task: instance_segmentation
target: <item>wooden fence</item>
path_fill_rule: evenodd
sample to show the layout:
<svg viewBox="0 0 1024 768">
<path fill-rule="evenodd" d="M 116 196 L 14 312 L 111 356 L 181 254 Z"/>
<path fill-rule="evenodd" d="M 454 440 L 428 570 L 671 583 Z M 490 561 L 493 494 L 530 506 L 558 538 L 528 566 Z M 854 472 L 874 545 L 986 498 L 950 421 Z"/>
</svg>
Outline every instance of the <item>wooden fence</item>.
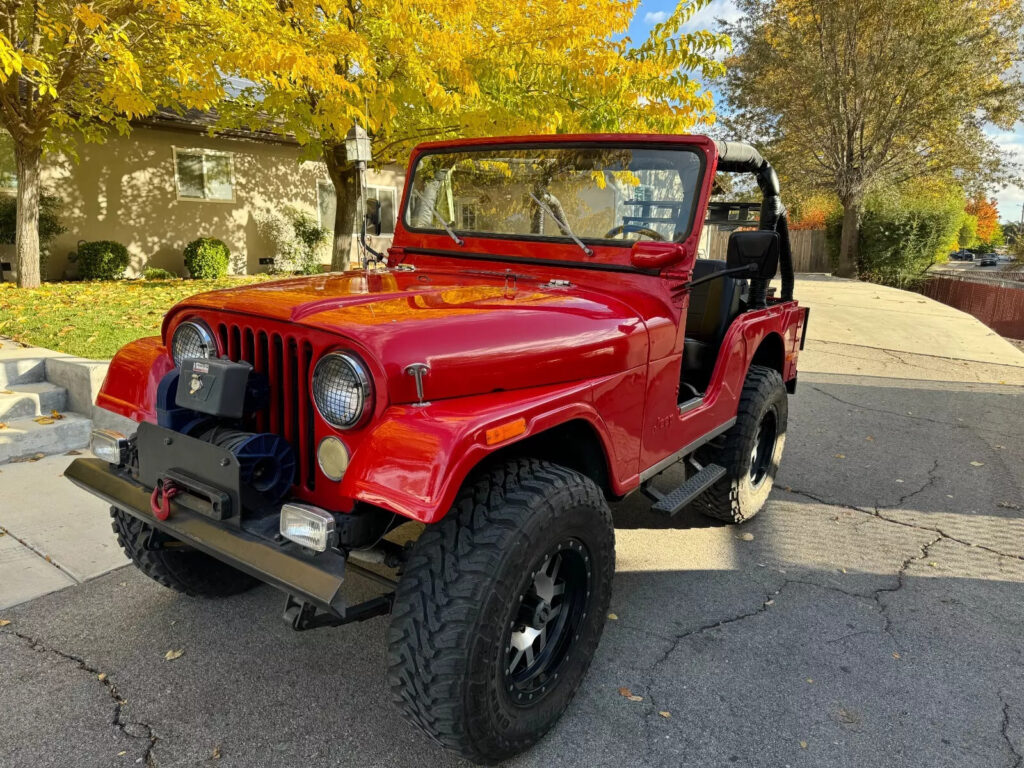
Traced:
<svg viewBox="0 0 1024 768">
<path fill-rule="evenodd" d="M 794 271 L 798 273 L 831 273 L 830 259 L 825 246 L 825 230 L 798 230 L 790 233 L 791 244 L 793 253 Z M 721 260 L 726 260 L 728 240 L 732 230 L 710 226 L 702 238 L 702 257 Z"/>
<path fill-rule="evenodd" d="M 967 277 L 952 277 L 945 275 L 927 280 L 920 289 L 924 295 L 970 314 L 1004 337 L 1024 340 L 1024 283 L 1012 281 L 977 282 Z"/>
</svg>

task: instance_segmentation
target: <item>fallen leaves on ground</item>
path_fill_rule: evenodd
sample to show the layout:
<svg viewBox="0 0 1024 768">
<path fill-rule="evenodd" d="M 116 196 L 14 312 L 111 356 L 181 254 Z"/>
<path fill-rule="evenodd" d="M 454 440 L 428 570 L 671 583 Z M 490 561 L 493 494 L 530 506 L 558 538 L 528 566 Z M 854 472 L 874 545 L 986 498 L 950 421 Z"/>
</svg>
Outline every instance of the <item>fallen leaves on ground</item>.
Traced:
<svg viewBox="0 0 1024 768">
<path fill-rule="evenodd" d="M 7 429 L 8 427 L 7 423 L 3 422 L 0 422 L 0 430 Z"/>
<path fill-rule="evenodd" d="M 984 466 L 984 462 L 972 461 L 971 460 L 970 465 L 976 467 Z"/>
<path fill-rule="evenodd" d="M 98 680 L 103 681 L 105 681 L 107 677 L 106 673 L 99 673 L 97 676 Z"/>
<path fill-rule="evenodd" d="M 662 717 L 667 719 L 671 718 L 671 713 L 668 711 L 659 711 L 658 714 Z"/>
<path fill-rule="evenodd" d="M 177 650 L 171 650 L 167 651 L 164 657 L 167 661 L 178 659 L 183 655 L 184 651 L 182 648 Z"/>
<path fill-rule="evenodd" d="M 65 418 L 63 414 L 56 410 L 51 410 L 50 418 L 56 420 L 60 420 Z"/>
<path fill-rule="evenodd" d="M 40 460 L 46 456 L 42 453 L 36 453 L 10 459 L 10 463 L 15 463 L 36 462 Z"/>
<path fill-rule="evenodd" d="M 41 425 L 50 425 L 55 423 L 55 419 L 48 416 L 38 416 L 32 420 Z"/>
<path fill-rule="evenodd" d="M 609 613 L 607 617 L 610 620 L 618 620 L 619 617 L 614 613 Z"/>
<path fill-rule="evenodd" d="M 620 695 L 628 699 L 628 700 L 636 702 L 643 701 L 643 697 L 633 694 L 629 688 L 624 687 L 620 687 L 618 691 Z"/>
<path fill-rule="evenodd" d="M 744 541 L 753 541 L 755 537 L 752 533 L 746 532 L 741 534 L 738 538 Z"/>
<path fill-rule="evenodd" d="M 6 626 L 10 624 L 12 622 L 9 620 L 0 620 L 0 627 Z"/>
</svg>

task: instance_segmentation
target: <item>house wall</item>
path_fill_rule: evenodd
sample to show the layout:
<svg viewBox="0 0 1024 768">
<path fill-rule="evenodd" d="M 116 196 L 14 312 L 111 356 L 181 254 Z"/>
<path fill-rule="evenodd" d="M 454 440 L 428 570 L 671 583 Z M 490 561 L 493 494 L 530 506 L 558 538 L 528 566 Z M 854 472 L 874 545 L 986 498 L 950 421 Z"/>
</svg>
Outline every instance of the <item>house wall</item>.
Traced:
<svg viewBox="0 0 1024 768">
<path fill-rule="evenodd" d="M 273 242 L 264 237 L 256 223 L 260 214 L 278 211 L 289 205 L 304 207 L 314 216 L 318 216 L 317 181 L 330 181 L 323 163 L 301 161 L 298 146 L 138 126 L 129 136 L 113 136 L 104 144 L 83 144 L 78 150 L 76 159 L 58 156 L 44 161 L 43 190 L 61 198 L 60 218 L 68 231 L 50 244 L 49 278 L 58 280 L 68 269 L 68 257 L 82 240 L 115 240 L 127 246 L 132 258 L 128 274 L 135 277 L 148 265 L 184 274 L 183 248 L 196 237 L 215 237 L 224 241 L 232 252 L 231 271 L 235 273 L 266 271 L 258 259 L 275 255 Z M 234 201 L 180 199 L 175 182 L 174 149 L 203 149 L 232 153 Z M 390 167 L 378 173 L 370 170 L 366 184 L 402 188 L 404 169 Z M 387 247 L 391 238 L 373 238 L 377 246 Z M 334 222 L 323 222 L 330 230 Z M 352 255 L 358 260 L 357 246 Z"/>
</svg>

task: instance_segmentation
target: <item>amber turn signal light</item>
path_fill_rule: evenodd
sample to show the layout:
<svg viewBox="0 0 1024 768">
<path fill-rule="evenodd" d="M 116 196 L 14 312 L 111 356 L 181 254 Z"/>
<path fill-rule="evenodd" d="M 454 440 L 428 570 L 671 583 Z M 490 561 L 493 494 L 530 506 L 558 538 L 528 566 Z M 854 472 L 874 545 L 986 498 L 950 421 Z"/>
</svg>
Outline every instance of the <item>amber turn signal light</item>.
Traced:
<svg viewBox="0 0 1024 768">
<path fill-rule="evenodd" d="M 523 417 L 518 419 L 489 429 L 485 432 L 485 441 L 487 445 L 493 445 L 504 441 L 522 434 L 526 431 L 526 421 Z"/>
</svg>

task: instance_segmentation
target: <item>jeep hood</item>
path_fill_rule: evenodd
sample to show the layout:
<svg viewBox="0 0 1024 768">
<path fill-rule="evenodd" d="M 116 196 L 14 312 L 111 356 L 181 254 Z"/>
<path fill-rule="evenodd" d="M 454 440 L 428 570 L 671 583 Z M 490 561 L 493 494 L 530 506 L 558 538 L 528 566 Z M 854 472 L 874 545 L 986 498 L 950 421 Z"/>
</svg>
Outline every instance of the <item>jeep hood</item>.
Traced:
<svg viewBox="0 0 1024 768">
<path fill-rule="evenodd" d="M 320 275 L 211 292 L 188 298 L 173 309 L 167 319 L 192 310 L 212 310 L 265 317 L 338 334 L 340 347 L 351 347 L 377 364 L 385 375 L 391 403 L 416 402 L 415 382 L 404 370 L 412 363 L 425 363 L 431 368 L 424 378 L 424 398 L 434 400 L 603 377 L 645 364 L 648 351 L 647 331 L 638 314 L 620 301 L 602 293 L 578 287 L 554 287 L 531 280 L 505 281 L 504 276 L 483 276 L 419 271 Z"/>
</svg>

